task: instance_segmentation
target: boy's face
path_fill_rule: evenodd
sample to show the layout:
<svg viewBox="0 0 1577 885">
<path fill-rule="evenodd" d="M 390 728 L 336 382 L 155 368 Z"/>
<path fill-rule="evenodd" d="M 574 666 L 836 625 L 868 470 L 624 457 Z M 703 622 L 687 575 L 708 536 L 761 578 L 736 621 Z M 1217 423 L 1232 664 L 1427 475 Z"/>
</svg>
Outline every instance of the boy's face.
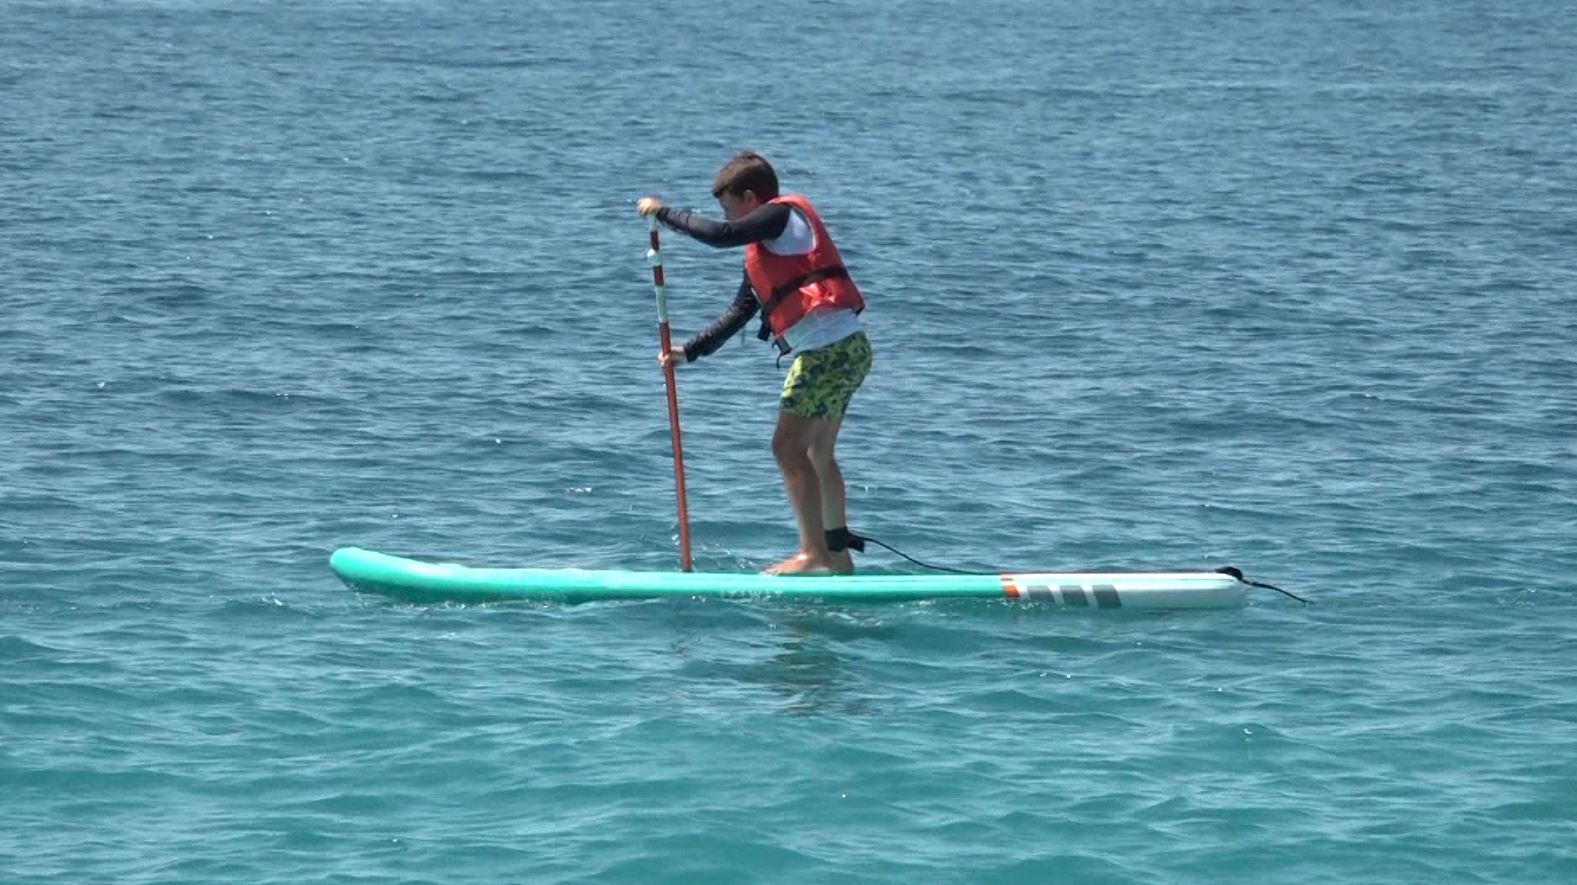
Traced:
<svg viewBox="0 0 1577 885">
<path fill-rule="evenodd" d="M 725 190 L 717 196 L 718 201 L 724 212 L 725 219 L 731 221 L 738 220 L 760 206 L 760 202 L 752 191 L 747 190 L 739 196 Z"/>
</svg>

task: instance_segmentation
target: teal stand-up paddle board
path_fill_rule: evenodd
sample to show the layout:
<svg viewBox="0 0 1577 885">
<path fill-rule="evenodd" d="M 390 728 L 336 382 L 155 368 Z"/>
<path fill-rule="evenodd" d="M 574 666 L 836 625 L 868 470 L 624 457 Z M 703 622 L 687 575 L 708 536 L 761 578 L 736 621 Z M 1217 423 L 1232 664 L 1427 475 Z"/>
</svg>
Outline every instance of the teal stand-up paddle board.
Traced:
<svg viewBox="0 0 1577 885">
<path fill-rule="evenodd" d="M 508 600 L 547 600 L 567 602 L 674 597 L 769 598 L 847 602 L 872 602 L 970 598 L 1006 599 L 1092 609 L 1169 609 L 1237 607 L 1245 603 L 1247 585 L 1237 573 L 1205 571 L 1084 573 L 866 574 L 847 576 L 779 576 L 750 573 L 714 573 L 543 568 L 487 568 L 415 560 L 353 547 L 334 551 L 330 567 L 352 589 L 419 603 L 448 602 L 469 603 Z"/>
</svg>

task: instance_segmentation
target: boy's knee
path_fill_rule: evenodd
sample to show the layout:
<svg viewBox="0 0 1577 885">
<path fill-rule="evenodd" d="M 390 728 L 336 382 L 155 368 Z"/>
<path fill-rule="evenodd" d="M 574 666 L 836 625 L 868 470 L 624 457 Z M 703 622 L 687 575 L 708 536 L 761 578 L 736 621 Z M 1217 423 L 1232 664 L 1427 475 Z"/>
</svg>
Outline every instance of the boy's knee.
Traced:
<svg viewBox="0 0 1577 885">
<path fill-rule="evenodd" d="M 779 462 L 804 460 L 809 458 L 809 448 L 806 440 L 797 434 L 780 431 L 775 433 L 772 442 L 773 453 Z"/>
</svg>

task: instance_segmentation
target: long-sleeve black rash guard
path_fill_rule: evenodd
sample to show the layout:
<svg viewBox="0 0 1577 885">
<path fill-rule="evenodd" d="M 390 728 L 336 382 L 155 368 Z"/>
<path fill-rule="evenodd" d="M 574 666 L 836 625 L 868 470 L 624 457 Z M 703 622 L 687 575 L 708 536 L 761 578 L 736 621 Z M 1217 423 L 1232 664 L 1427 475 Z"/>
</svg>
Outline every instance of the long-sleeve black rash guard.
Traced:
<svg viewBox="0 0 1577 885">
<path fill-rule="evenodd" d="M 732 248 L 777 238 L 782 235 L 790 220 L 792 210 L 787 204 L 767 203 L 737 221 L 715 221 L 691 211 L 663 207 L 656 213 L 659 221 L 670 228 L 716 248 Z M 760 310 L 760 303 L 745 274 L 731 304 L 717 320 L 690 339 L 684 346 L 687 362 L 712 354 L 743 327 Z"/>
</svg>

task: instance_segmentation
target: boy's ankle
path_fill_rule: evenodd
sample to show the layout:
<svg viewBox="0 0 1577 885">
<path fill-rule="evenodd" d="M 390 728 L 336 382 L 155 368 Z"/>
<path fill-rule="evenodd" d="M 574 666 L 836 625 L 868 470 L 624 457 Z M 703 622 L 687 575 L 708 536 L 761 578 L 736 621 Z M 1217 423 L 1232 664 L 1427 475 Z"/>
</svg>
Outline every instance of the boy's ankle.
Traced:
<svg viewBox="0 0 1577 885">
<path fill-rule="evenodd" d="M 864 539 L 853 533 L 846 526 L 826 530 L 825 534 L 826 546 L 829 552 L 835 555 L 853 550 L 854 551 L 864 552 Z"/>
</svg>

